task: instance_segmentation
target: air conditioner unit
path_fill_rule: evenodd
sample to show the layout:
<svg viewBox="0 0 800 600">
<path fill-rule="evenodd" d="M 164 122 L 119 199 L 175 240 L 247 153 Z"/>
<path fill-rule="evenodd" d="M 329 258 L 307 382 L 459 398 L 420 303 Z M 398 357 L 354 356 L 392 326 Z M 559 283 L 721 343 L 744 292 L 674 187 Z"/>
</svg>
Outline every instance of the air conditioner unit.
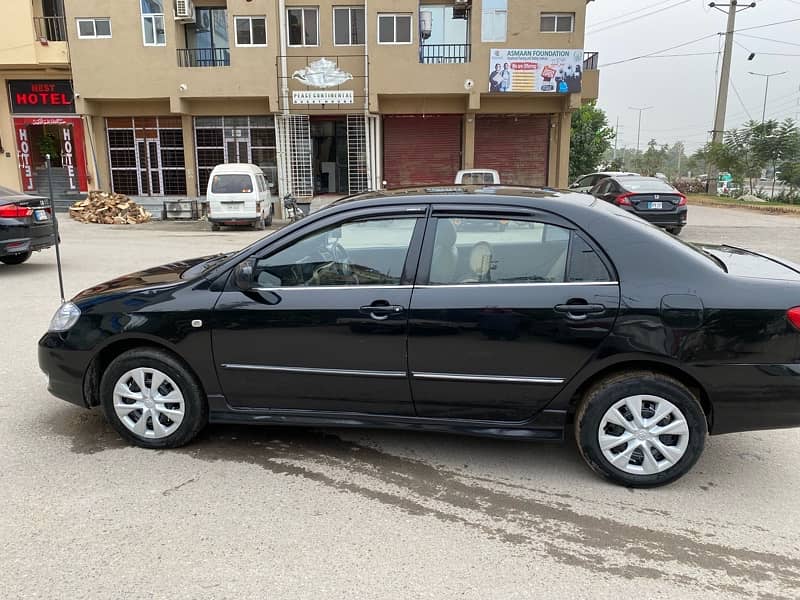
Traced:
<svg viewBox="0 0 800 600">
<path fill-rule="evenodd" d="M 195 9 L 192 0 L 175 0 L 175 20 L 191 22 L 195 21 Z"/>
</svg>

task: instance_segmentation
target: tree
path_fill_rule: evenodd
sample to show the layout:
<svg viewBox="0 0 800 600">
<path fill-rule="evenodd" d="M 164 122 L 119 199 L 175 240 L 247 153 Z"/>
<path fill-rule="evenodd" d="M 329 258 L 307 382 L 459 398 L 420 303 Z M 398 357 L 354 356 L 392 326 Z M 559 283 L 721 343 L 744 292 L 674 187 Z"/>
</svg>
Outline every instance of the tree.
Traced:
<svg viewBox="0 0 800 600">
<path fill-rule="evenodd" d="M 597 107 L 595 101 L 584 104 L 576 111 L 572 115 L 570 146 L 570 161 L 569 166 L 570 180 L 574 180 L 581 175 L 594 171 L 600 163 L 604 154 L 610 147 L 615 134 L 612 128 L 608 126 L 607 118 L 605 112 Z"/>
<path fill-rule="evenodd" d="M 796 157 L 800 151 L 800 136 L 793 120 L 787 119 L 782 123 L 772 120 L 752 125 L 752 144 L 753 150 L 763 164 L 770 166 L 774 175 L 780 162 L 790 160 Z M 773 174 L 773 183 L 772 190 L 773 196 L 775 178 Z"/>
</svg>

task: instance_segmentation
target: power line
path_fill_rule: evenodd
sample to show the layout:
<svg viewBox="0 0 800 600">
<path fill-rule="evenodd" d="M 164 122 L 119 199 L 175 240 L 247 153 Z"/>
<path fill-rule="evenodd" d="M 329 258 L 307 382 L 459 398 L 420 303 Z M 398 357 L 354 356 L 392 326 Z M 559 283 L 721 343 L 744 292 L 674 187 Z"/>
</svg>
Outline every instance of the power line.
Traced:
<svg viewBox="0 0 800 600">
<path fill-rule="evenodd" d="M 800 43 L 789 42 L 772 38 L 769 38 L 761 36 L 756 36 L 744 33 L 740 36 L 755 39 L 777 43 L 794 46 L 800 47 Z"/>
<path fill-rule="evenodd" d="M 718 33 L 713 33 L 683 43 L 649 53 L 617 61 L 606 63 L 599 65 L 600 68 L 647 58 L 654 55 L 662 54 L 671 50 L 687 46 L 712 37 L 719 35 Z"/>
<path fill-rule="evenodd" d="M 731 78 L 730 84 L 741 106 L 747 115 L 750 120 L 752 120 L 752 117 L 734 83 Z"/>
<path fill-rule="evenodd" d="M 791 19 L 770 23 L 738 29 L 731 30 L 734 33 L 739 33 L 743 31 L 747 31 L 757 29 L 768 27 L 775 26 L 788 23 L 800 21 L 800 18 Z"/>
<path fill-rule="evenodd" d="M 665 6 L 651 12 L 624 20 L 615 22 L 609 25 L 591 29 L 586 31 L 587 34 L 591 34 L 600 32 L 639 20 L 687 3 L 692 0 L 681 0 L 673 4 Z"/>
<path fill-rule="evenodd" d="M 594 23 L 587 27 L 592 28 L 602 25 L 604 23 L 618 20 L 618 19 L 627 17 L 644 11 L 649 10 L 663 3 L 660 0 L 650 5 L 646 6 L 642 8 L 631 11 L 610 17 L 603 19 Z"/>
</svg>

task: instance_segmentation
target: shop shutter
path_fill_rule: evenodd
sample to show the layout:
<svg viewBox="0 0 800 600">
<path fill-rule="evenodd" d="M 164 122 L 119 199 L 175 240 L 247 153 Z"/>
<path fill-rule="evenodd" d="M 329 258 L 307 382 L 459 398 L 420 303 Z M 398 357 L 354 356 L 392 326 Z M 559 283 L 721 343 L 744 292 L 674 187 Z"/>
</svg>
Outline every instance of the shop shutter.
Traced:
<svg viewBox="0 0 800 600">
<path fill-rule="evenodd" d="M 383 118 L 384 178 L 388 188 L 414 186 L 452 184 L 457 172 L 461 168 L 462 126 L 462 115 L 432 115 L 428 116 L 414 115 L 390 115 Z"/>
<path fill-rule="evenodd" d="M 549 117 L 545 115 L 477 115 L 475 131 L 475 151 L 474 164 L 475 168 L 496 169 L 503 184 L 535 186 L 543 186 L 547 184 L 547 172 L 549 145 Z"/>
</svg>

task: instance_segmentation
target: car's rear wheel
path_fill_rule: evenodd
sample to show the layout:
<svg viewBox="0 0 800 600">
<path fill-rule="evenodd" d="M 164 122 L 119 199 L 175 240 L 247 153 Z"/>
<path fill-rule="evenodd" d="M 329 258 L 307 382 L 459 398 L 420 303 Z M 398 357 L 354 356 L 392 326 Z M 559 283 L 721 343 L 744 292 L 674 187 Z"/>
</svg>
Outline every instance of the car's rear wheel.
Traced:
<svg viewBox="0 0 800 600">
<path fill-rule="evenodd" d="M 667 230 L 670 234 L 677 236 L 682 232 L 683 228 L 682 225 L 681 227 L 668 227 Z"/>
<path fill-rule="evenodd" d="M 168 353 L 153 348 L 141 348 L 128 351 L 113 360 L 104 373 L 100 385 L 101 402 L 107 418 L 111 424 L 123 437 L 139 446 L 147 448 L 171 448 L 181 446 L 192 440 L 206 424 L 208 416 L 207 401 L 197 380 L 181 362 Z"/>
<path fill-rule="evenodd" d="M 8 255 L 0 257 L 0 262 L 9 265 L 16 265 L 21 264 L 25 262 L 32 256 L 32 252 L 25 252 L 27 253 Z"/>
<path fill-rule="evenodd" d="M 598 383 L 587 392 L 577 412 L 575 420 L 575 436 L 580 451 L 587 464 L 603 477 L 629 487 L 654 487 L 667 484 L 679 478 L 689 471 L 702 453 L 707 433 L 707 422 L 701 405 L 689 389 L 675 379 L 652 372 L 640 371 L 611 377 Z"/>
<path fill-rule="evenodd" d="M 216 223 L 211 223 L 211 230 L 217 232 L 215 231 L 220 231 L 220 225 Z"/>
<path fill-rule="evenodd" d="M 255 220 L 253 224 L 253 228 L 256 230 L 264 230 L 265 228 L 265 220 L 263 216 L 264 215 L 260 216 L 259 217 L 259 218 Z"/>
</svg>

